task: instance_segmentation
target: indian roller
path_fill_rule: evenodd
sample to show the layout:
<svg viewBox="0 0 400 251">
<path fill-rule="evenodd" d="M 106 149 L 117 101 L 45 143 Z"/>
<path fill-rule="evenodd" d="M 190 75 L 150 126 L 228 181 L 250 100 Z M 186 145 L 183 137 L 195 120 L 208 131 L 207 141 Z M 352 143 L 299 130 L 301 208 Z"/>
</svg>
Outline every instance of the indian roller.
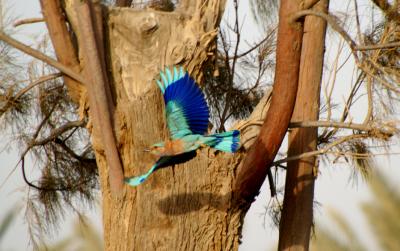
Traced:
<svg viewBox="0 0 400 251">
<path fill-rule="evenodd" d="M 150 168 L 148 172 L 142 175 L 125 178 L 125 182 L 131 186 L 137 186 L 145 181 L 156 168 L 168 162 L 169 157 L 189 152 L 208 146 L 224 152 L 236 152 L 239 147 L 240 136 L 238 130 L 230 131 L 206 136 L 209 120 L 209 110 L 202 91 L 188 73 L 184 71 L 182 67 L 179 68 L 173 67 L 172 71 L 166 67 L 165 72 L 160 72 L 161 79 L 156 81 L 159 88 L 163 94 L 165 105 L 165 111 L 167 126 L 169 130 L 171 139 L 152 145 L 148 151 L 154 155 L 159 157 L 159 160 Z"/>
</svg>

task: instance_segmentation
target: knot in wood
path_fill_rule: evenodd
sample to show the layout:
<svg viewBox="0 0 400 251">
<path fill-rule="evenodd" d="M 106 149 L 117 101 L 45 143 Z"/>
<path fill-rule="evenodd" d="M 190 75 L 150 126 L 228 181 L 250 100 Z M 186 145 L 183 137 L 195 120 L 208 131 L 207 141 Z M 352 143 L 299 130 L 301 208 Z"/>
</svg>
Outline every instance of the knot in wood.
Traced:
<svg viewBox="0 0 400 251">
<path fill-rule="evenodd" d="M 154 13 L 148 13 L 150 14 L 142 18 L 139 24 L 139 29 L 141 34 L 144 35 L 149 35 L 158 29 L 158 21 L 155 17 Z"/>
</svg>

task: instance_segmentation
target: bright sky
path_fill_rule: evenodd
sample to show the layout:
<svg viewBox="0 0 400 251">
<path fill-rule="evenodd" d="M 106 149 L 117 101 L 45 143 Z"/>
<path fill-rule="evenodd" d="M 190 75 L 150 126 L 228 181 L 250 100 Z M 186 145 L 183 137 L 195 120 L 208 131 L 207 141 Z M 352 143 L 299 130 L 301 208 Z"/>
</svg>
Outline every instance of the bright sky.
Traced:
<svg viewBox="0 0 400 251">
<path fill-rule="evenodd" d="M 363 218 L 358 206 L 359 202 L 371 199 L 365 183 L 359 179 L 356 185 L 350 180 L 351 168 L 345 165 L 338 164 L 328 167 L 322 165 L 316 184 L 315 200 L 320 204 L 315 209 L 316 221 L 326 226 L 331 225 L 327 218 L 327 208 L 335 208 L 346 217 L 354 228 L 359 230 L 359 239 L 369 244 L 369 250 L 378 250 L 376 244 L 372 241 L 371 232 L 366 229 L 367 225 Z M 277 243 L 277 229 L 271 228 L 272 224 L 266 212 L 266 207 L 270 199 L 268 184 L 264 184 L 261 194 L 251 208 L 246 218 L 243 230 L 243 242 L 240 247 L 240 251 L 261 251 Z M 0 220 L 4 217 L 9 208 L 16 204 L 23 207 L 26 194 L 26 186 L 23 182 L 19 168 L 11 177 L 5 186 L 0 188 Z M 25 250 L 28 245 L 28 237 L 27 226 L 23 218 L 22 210 L 15 223 L 0 244 L 0 250 Z M 14 0 L 5 0 L 7 6 L 13 4 L 12 13 L 20 17 L 40 17 L 40 11 L 38 1 Z M 245 39 L 249 41 L 260 38 L 258 29 L 252 20 L 247 1 L 240 1 L 240 7 L 241 19 L 244 23 L 243 28 Z M 15 148 L 10 151 L 0 153 L 0 163 L 2 163 L 2 170 L 0 174 L 0 185 L 16 164 L 18 157 L 18 152 Z M 396 173 L 391 176 L 393 183 L 400 173 L 395 167 L 400 165 L 400 158 L 396 155 L 390 158 L 382 157 L 376 160 L 376 164 L 388 174 Z M 27 26 L 19 31 L 23 34 L 16 37 L 31 45 L 31 38 L 35 38 L 37 33 L 43 32 L 43 25 L 37 24 Z M 338 82 L 342 83 L 337 91 L 339 96 L 344 91 L 353 72 L 352 66 L 347 66 L 338 76 Z M 62 229 L 58 237 L 60 238 L 71 230 L 72 221 L 67 221 L 66 227 Z M 100 229 L 100 212 L 93 212 L 91 218 L 96 220 L 97 225 Z M 345 6 L 333 6 L 330 10 L 343 11 Z M 227 10 L 226 15 L 233 16 L 232 7 Z M 335 46 L 336 41 L 332 39 L 328 46 Z M 361 102 L 359 111 L 363 111 Z M 397 148 L 392 150 L 399 152 Z"/>
</svg>

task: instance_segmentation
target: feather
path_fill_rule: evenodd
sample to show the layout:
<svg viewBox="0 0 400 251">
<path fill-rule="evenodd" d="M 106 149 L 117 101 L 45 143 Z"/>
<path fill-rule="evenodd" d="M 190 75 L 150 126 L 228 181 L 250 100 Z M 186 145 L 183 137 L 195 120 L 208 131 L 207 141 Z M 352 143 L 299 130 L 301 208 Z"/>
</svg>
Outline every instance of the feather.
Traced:
<svg viewBox="0 0 400 251">
<path fill-rule="evenodd" d="M 197 134 L 204 135 L 208 128 L 209 110 L 204 95 L 193 79 L 189 75 L 188 73 L 184 73 L 182 66 L 179 70 L 179 75 L 177 68 L 173 67 L 173 75 L 168 68 L 163 72 L 160 73 L 161 79 L 164 89 L 160 88 L 163 93 L 166 107 L 166 114 L 168 127 L 171 133 L 172 139 L 176 139 L 188 134 Z"/>
<path fill-rule="evenodd" d="M 224 133 L 215 134 L 203 137 L 201 142 L 216 149 L 221 151 L 228 152 L 235 152 L 239 149 L 240 143 L 239 145 L 240 139 L 240 134 L 238 130 L 232 130 L 234 131 L 222 132 Z"/>
<path fill-rule="evenodd" d="M 139 176 L 131 176 L 133 177 L 124 178 L 124 182 L 131 186 L 137 186 L 141 184 L 145 181 L 147 180 L 147 179 L 156 169 L 170 160 L 170 157 L 161 157 L 146 173 Z"/>
</svg>

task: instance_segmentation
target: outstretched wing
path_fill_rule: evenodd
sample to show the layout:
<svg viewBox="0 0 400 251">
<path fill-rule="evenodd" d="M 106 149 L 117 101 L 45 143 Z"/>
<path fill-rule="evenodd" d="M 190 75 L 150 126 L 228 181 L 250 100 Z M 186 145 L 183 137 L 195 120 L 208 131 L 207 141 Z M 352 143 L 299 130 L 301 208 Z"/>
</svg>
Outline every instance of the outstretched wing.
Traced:
<svg viewBox="0 0 400 251">
<path fill-rule="evenodd" d="M 175 140 L 189 134 L 199 134 L 203 135 L 207 130 L 208 126 L 209 112 L 208 107 L 202 92 L 193 79 L 189 75 L 187 72 L 185 74 L 182 68 L 178 69 L 174 67 L 172 73 L 168 68 L 163 72 L 160 73 L 161 77 L 161 81 L 156 81 L 164 97 L 166 112 L 167 125 L 170 131 L 171 138 Z"/>
</svg>

